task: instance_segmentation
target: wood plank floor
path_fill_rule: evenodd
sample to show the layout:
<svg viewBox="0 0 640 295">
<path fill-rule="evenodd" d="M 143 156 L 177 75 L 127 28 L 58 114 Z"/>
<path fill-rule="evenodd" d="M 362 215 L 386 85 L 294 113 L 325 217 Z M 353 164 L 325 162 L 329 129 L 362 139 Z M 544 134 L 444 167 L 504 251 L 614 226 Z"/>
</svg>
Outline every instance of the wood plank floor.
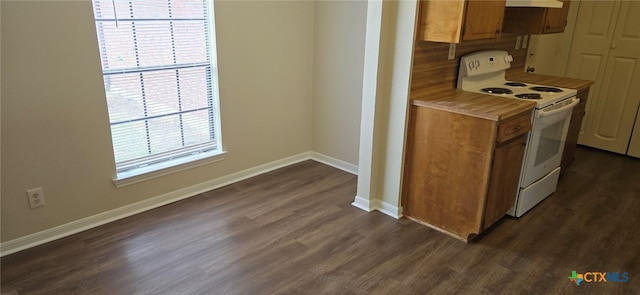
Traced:
<svg viewBox="0 0 640 295">
<path fill-rule="evenodd" d="M 640 160 L 580 147 L 575 163 L 563 176 L 557 192 L 520 219 L 507 218 L 475 242 L 467 244 L 406 219 L 396 220 L 377 212 L 367 213 L 350 205 L 356 191 L 356 177 L 313 161 L 303 162 L 216 190 L 5 257 L 1 259 L 1 294 L 640 294 Z M 629 272 L 629 283 L 583 283 L 577 286 L 568 279 L 572 271 Z"/>
</svg>

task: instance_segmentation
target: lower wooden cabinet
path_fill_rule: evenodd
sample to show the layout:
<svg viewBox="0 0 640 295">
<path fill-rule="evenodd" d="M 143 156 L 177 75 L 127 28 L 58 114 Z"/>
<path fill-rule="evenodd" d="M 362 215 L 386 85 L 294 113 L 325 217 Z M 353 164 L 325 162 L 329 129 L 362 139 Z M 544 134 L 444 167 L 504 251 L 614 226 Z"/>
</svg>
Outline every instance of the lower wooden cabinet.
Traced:
<svg viewBox="0 0 640 295">
<path fill-rule="evenodd" d="M 493 120 L 426 107 L 411 106 L 410 123 L 405 161 L 405 171 L 403 179 L 403 213 L 406 217 L 466 241 L 471 239 L 504 216 L 513 206 L 517 192 L 519 178 L 528 132 L 531 128 L 531 110 L 522 113 L 502 121 Z"/>
<path fill-rule="evenodd" d="M 513 207 L 516 195 L 519 188 L 519 179 L 527 141 L 527 136 L 523 135 L 512 140 L 497 147 L 494 152 L 494 156 L 484 214 L 482 229 L 486 229 L 501 218 Z"/>
</svg>

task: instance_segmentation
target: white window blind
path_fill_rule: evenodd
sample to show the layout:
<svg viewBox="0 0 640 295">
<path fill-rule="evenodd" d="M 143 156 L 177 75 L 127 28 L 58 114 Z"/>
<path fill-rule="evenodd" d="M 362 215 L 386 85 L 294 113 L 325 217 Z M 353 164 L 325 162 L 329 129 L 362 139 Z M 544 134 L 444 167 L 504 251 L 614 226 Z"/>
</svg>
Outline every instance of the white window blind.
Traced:
<svg viewBox="0 0 640 295">
<path fill-rule="evenodd" d="M 94 13 L 100 51 L 112 136 L 114 154 L 118 173 L 137 169 L 190 156 L 195 154 L 220 151 L 217 77 L 213 13 L 211 0 L 93 0 Z"/>
</svg>

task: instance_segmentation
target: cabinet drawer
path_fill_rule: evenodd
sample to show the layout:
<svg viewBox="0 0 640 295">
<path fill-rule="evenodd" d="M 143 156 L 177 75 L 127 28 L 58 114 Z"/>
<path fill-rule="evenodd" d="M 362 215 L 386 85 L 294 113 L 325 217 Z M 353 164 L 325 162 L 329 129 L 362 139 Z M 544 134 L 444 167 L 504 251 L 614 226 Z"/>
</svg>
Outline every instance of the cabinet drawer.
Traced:
<svg viewBox="0 0 640 295">
<path fill-rule="evenodd" d="M 497 142 L 503 142 L 522 134 L 526 134 L 531 128 L 531 111 L 529 111 L 508 119 L 500 123 L 498 127 Z"/>
</svg>

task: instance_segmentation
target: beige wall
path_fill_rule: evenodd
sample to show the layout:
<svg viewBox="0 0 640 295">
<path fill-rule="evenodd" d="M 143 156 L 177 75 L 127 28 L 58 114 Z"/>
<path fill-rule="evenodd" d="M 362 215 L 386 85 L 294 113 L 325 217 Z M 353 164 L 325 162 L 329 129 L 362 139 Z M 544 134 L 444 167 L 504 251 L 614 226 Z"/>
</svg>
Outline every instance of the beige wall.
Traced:
<svg viewBox="0 0 640 295">
<path fill-rule="evenodd" d="M 314 11 L 314 85 L 313 108 L 313 150 L 328 156 L 356 165 L 358 160 L 362 95 L 362 84 L 364 64 L 364 51 L 367 1 L 316 1 Z"/>
<path fill-rule="evenodd" d="M 216 7 L 223 142 L 228 154 L 224 160 L 118 189 L 113 185 L 114 167 L 109 127 L 90 1 L 1 1 L 2 67 L 1 150 L 2 156 L 1 241 L 7 241 L 225 175 L 306 151 L 311 149 L 311 108 L 313 73 L 313 1 L 256 1 L 216 1 Z M 47 206 L 31 210 L 26 199 L 26 189 L 43 187 Z"/>
<path fill-rule="evenodd" d="M 569 51 L 580 3 L 581 0 L 571 0 L 567 20 L 567 25 L 563 33 L 531 35 L 530 38 L 526 66 L 535 67 L 535 74 L 542 74 L 558 76 L 565 76 L 565 73 L 569 55 Z"/>
</svg>

